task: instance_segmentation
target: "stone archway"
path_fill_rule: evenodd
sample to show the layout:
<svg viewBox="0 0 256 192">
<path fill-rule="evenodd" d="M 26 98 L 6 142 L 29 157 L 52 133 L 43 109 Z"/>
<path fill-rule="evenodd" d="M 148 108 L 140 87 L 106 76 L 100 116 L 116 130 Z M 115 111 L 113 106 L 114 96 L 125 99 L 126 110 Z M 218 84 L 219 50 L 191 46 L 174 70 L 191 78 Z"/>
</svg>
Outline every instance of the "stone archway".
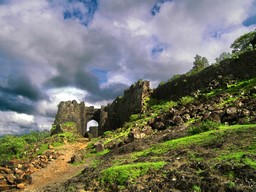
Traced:
<svg viewBox="0 0 256 192">
<path fill-rule="evenodd" d="M 82 131 L 82 135 L 83 135 L 88 131 L 89 132 L 90 132 L 90 129 L 89 131 L 87 129 L 87 124 L 91 121 L 93 120 L 97 122 L 98 124 L 98 126 L 93 128 L 92 131 L 94 137 L 97 137 L 98 135 L 98 127 L 100 127 L 100 109 L 96 109 L 92 106 L 88 107 L 85 107 L 83 114 L 84 114 L 84 119 Z"/>
<path fill-rule="evenodd" d="M 93 119 L 89 121 L 88 120 L 86 131 L 92 135 L 92 137 L 98 137 L 98 133 L 99 123 Z"/>
</svg>

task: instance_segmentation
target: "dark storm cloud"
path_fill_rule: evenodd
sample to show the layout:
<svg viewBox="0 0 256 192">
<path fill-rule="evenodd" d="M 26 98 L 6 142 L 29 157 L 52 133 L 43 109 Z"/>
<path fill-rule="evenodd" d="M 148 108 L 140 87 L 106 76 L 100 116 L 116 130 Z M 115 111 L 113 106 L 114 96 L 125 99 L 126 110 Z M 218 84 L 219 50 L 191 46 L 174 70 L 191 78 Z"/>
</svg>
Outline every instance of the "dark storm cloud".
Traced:
<svg viewBox="0 0 256 192">
<path fill-rule="evenodd" d="M 35 113 L 34 104 L 38 101 L 42 99 L 47 99 L 47 96 L 41 92 L 41 90 L 33 84 L 29 78 L 25 76 L 18 76 L 12 75 L 14 76 L 10 77 L 4 81 L 2 80 L 0 84 L 0 109 L 6 111 L 15 111 L 21 113 L 26 113 L 31 114 Z"/>
<path fill-rule="evenodd" d="M 86 90 L 89 95 L 85 98 L 87 102 L 97 102 L 103 100 L 108 100 L 115 99 L 117 96 L 122 95 L 124 90 L 128 88 L 128 85 L 124 83 L 114 83 L 109 85 L 109 86 L 102 88 L 100 86 L 101 79 L 96 75 L 92 72 L 85 71 L 81 69 L 75 70 L 77 71 L 71 70 L 69 70 L 69 67 L 62 66 L 58 66 L 58 75 L 50 79 L 46 82 L 45 86 L 49 88 L 54 88 L 59 87 L 59 88 L 67 86 L 74 87 L 78 88 L 82 90 Z"/>
<path fill-rule="evenodd" d="M 28 127 L 38 121 L 39 127 L 50 128 L 52 119 L 45 121 L 45 116 L 53 117 L 57 109 L 57 105 L 60 101 L 76 99 L 80 101 L 84 101 L 91 105 L 99 105 L 108 102 L 123 94 L 123 90 L 139 79 L 146 79 L 156 86 L 160 81 L 165 80 L 178 73 L 183 73 L 192 68 L 194 56 L 198 54 L 204 56 L 211 62 L 222 52 L 229 52 L 229 45 L 239 36 L 255 28 L 254 22 L 255 18 L 255 0 L 217 0 L 213 1 L 199 0 L 83 0 L 0 0 L 0 112 L 3 117 L 9 114 L 9 120 L 5 123 L 14 122 L 18 126 L 14 129 L 19 132 L 18 127 Z M 7 132 L 12 133 L 11 129 L 0 128 L 0 134 Z M 1 118 L 0 122 L 4 122 L 5 118 Z M 212 38 L 215 33 L 220 35 Z M 32 114 L 25 115 L 20 113 Z"/>
<path fill-rule="evenodd" d="M 4 84 L 0 85 L 0 91 L 11 95 L 16 95 L 24 97 L 32 101 L 37 101 L 43 98 L 44 96 L 41 92 L 39 88 L 34 85 L 28 77 L 24 76 L 15 76 L 15 73 L 13 76 L 8 78 L 8 79 L 4 86 Z"/>
<path fill-rule="evenodd" d="M 5 92 L 0 89 L 0 110 L 5 111 L 15 111 L 19 113 L 34 114 L 35 112 L 33 102 L 32 102 L 28 100 L 19 98 L 17 95 L 10 94 Z"/>
<path fill-rule="evenodd" d="M 92 102 L 92 103 L 104 100 L 112 100 L 116 98 L 118 96 L 122 96 L 124 91 L 124 90 L 128 89 L 129 86 L 125 84 L 121 83 L 116 83 L 112 84 L 108 87 L 99 89 L 97 92 L 95 91 L 91 94 L 85 97 L 85 101 Z"/>
</svg>

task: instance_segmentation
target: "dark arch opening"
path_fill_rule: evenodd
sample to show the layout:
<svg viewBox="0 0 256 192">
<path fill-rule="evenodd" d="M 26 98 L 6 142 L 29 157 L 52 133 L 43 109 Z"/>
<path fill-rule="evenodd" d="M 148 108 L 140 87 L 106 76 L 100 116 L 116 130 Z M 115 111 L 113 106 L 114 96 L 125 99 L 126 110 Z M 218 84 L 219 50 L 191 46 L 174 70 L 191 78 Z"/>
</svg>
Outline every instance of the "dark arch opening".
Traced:
<svg viewBox="0 0 256 192">
<path fill-rule="evenodd" d="M 93 119 L 89 121 L 86 126 L 87 126 L 86 129 L 86 133 L 88 134 L 85 134 L 85 137 L 90 137 L 88 138 L 93 137 L 98 137 L 98 131 L 99 123 L 95 120 Z"/>
</svg>

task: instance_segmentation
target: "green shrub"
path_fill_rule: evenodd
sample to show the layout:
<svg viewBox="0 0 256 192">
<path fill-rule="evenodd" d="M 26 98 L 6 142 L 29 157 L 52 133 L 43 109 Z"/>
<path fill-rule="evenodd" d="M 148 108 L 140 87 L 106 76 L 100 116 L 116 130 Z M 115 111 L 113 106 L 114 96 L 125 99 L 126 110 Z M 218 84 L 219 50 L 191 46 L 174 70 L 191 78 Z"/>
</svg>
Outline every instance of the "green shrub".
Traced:
<svg viewBox="0 0 256 192">
<path fill-rule="evenodd" d="M 27 144 L 25 140 L 21 137 L 8 135 L 9 136 L 4 136 L 4 137 L 0 139 L 0 159 L 3 160 L 9 160 L 12 158 L 20 158 L 22 155 L 22 153 Z"/>
<path fill-rule="evenodd" d="M 124 185 L 126 184 L 128 180 L 132 180 L 144 175 L 145 174 L 151 169 L 157 170 L 163 167 L 166 163 L 162 161 L 160 162 L 150 162 L 140 163 L 130 164 L 115 166 L 111 167 L 106 169 L 101 172 L 101 182 L 104 183 L 115 183 L 118 185 Z"/>
<path fill-rule="evenodd" d="M 111 131 L 105 131 L 103 135 L 105 137 L 107 137 L 113 134 L 113 132 Z"/>
<path fill-rule="evenodd" d="M 50 132 L 49 131 L 45 131 L 39 132 L 33 131 L 28 134 L 26 134 L 20 137 L 24 138 L 24 139 L 28 144 L 32 144 L 37 142 L 50 136 Z"/>
<path fill-rule="evenodd" d="M 193 97 L 189 96 L 185 96 L 180 99 L 180 103 L 183 105 L 186 105 L 190 103 L 194 102 L 195 99 Z"/>
<path fill-rule="evenodd" d="M 10 160 L 14 158 L 24 158 L 26 154 L 26 152 L 32 150 L 34 146 L 41 142 L 44 139 L 50 136 L 50 132 L 49 131 L 37 132 L 34 131 L 30 133 L 20 136 L 7 135 L 0 138 L 0 161 L 6 161 Z"/>
<path fill-rule="evenodd" d="M 194 184 L 192 188 L 193 192 L 201 192 L 201 188 L 199 186 L 195 185 Z"/>
<path fill-rule="evenodd" d="M 132 114 L 130 117 L 130 121 L 135 121 L 139 119 L 140 119 L 140 114 Z"/>
<path fill-rule="evenodd" d="M 221 124 L 211 121 L 202 121 L 204 122 L 200 122 L 199 124 L 191 126 L 188 131 L 188 132 L 190 135 L 194 135 L 200 133 L 212 130 L 218 130 L 220 125 Z"/>
<path fill-rule="evenodd" d="M 76 141 L 76 139 L 80 136 L 78 134 L 70 132 L 65 132 L 63 133 L 57 134 L 56 137 L 59 137 L 64 139 L 68 141 L 68 142 L 72 142 Z"/>
<path fill-rule="evenodd" d="M 177 103 L 173 101 L 159 100 L 161 101 L 154 99 L 150 99 L 148 105 L 149 103 L 149 108 L 155 112 L 153 113 L 159 114 L 161 112 L 165 112 L 169 110 L 171 108 L 177 105 Z"/>
</svg>

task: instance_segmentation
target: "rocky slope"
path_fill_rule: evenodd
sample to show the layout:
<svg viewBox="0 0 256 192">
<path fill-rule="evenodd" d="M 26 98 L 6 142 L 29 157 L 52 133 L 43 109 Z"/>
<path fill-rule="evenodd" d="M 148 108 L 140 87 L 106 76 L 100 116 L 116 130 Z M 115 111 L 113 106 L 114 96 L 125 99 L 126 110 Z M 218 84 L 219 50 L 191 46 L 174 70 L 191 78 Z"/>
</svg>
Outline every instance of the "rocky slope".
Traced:
<svg viewBox="0 0 256 192">
<path fill-rule="evenodd" d="M 107 129 L 101 137 L 91 139 L 86 148 L 78 152 L 69 160 L 76 165 L 86 164 L 85 169 L 78 175 L 66 181 L 62 181 L 42 187 L 38 191 L 140 191 L 247 191 L 256 191 L 256 80 L 254 68 L 250 63 L 249 68 L 242 66 L 244 72 L 239 74 L 246 74 L 246 71 L 250 71 L 249 76 L 244 75 L 240 77 L 233 74 L 224 74 L 215 73 L 214 78 L 192 87 L 188 92 L 176 93 L 174 98 L 164 95 L 160 98 L 155 95 L 140 93 L 139 102 L 140 110 L 130 116 L 131 111 L 122 126 L 115 130 Z M 58 154 L 49 151 L 39 156 L 31 156 L 30 161 L 8 163 L 0 168 L 0 186 L 3 191 L 13 188 L 24 188 L 24 183 L 29 183 L 34 180 L 29 171 L 34 168 L 38 169 L 43 167 L 55 157 L 58 158 Z M 66 134 L 77 132 L 76 122 L 67 122 L 59 127 L 54 127 L 52 133 L 60 129 L 63 135 L 53 135 L 52 137 L 62 138 Z M 157 95 L 162 92 L 167 85 L 175 86 L 172 81 L 155 90 Z M 127 98 L 125 97 L 119 99 L 113 110 L 119 109 Z M 192 85 L 196 82 L 186 82 L 190 79 L 195 77 L 186 77 L 186 81 L 183 78 L 174 81 Z M 252 58 L 255 63 L 253 52 L 250 52 L 248 59 L 245 54 L 241 57 L 248 63 Z M 195 75 L 197 77 L 206 73 L 210 73 L 209 68 Z M 131 90 L 125 94 L 131 95 L 137 91 Z M 241 60 L 233 60 L 238 64 L 244 62 Z M 50 142 L 49 137 L 44 143 Z M 220 64 L 217 69 L 222 69 Z M 183 87 L 182 84 L 175 87 Z M 224 65 L 229 65 L 231 61 Z M 142 86 L 144 82 L 139 82 Z M 147 93 L 152 91 L 148 89 Z"/>
<path fill-rule="evenodd" d="M 77 155 L 84 158 L 84 162 L 91 162 L 85 170 L 79 175 L 62 184 L 47 187 L 43 191 L 144 191 L 256 191 L 256 185 L 256 82 L 255 78 L 241 80 L 219 77 L 200 90 L 188 96 L 183 97 L 175 101 L 150 99 L 147 104 L 147 111 L 143 114 L 135 114 L 131 116 L 129 121 L 121 128 L 111 132 L 106 132 L 102 137 L 92 140 L 84 151 Z"/>
</svg>

